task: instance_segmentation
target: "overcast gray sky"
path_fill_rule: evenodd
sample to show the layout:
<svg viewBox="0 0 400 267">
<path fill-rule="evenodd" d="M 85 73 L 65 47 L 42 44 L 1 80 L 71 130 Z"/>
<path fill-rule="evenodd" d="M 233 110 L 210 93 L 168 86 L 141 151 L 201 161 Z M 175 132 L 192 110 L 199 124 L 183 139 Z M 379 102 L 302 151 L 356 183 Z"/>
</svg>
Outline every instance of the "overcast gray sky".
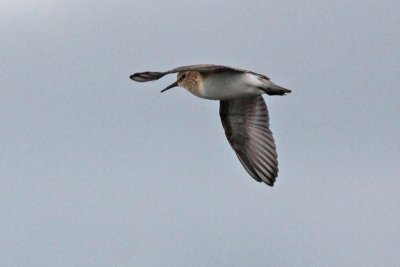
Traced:
<svg viewBox="0 0 400 267">
<path fill-rule="evenodd" d="M 0 6 L 0 266 L 400 266 L 400 89 L 400 1 L 98 1 L 2 0 Z M 279 156 L 280 172 L 274 188 L 256 182 L 244 170 L 225 138 L 218 113 L 219 103 L 195 98 L 183 89 L 175 89 L 161 95 L 159 91 L 174 80 L 174 75 L 152 83 L 134 83 L 128 78 L 133 72 L 149 70 L 164 70 L 182 65 L 200 63 L 231 65 L 265 74 L 278 84 L 294 91 L 287 97 L 266 97 Z"/>
</svg>

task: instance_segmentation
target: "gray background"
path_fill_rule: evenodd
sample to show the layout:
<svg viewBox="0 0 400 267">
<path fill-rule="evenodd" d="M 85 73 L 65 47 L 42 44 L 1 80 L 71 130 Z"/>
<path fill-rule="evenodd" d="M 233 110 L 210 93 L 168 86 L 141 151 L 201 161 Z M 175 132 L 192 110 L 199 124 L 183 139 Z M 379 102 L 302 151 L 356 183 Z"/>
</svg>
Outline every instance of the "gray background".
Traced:
<svg viewBox="0 0 400 267">
<path fill-rule="evenodd" d="M 7 1 L 0 2 L 0 224 L 0 266 L 400 266 L 400 166 L 400 104 L 399 76 L 400 68 L 400 1 L 143 1 Z M 274 188 L 255 182 L 243 169 L 225 138 L 218 114 L 218 102 L 199 99 L 179 88 L 164 94 L 158 92 L 176 78 L 172 75 L 156 82 L 139 84 L 129 80 L 129 75 L 136 71 L 161 70 L 196 63 L 212 63 L 230 65 L 266 74 L 276 83 L 293 90 L 287 97 L 266 97 L 280 160 L 280 173 Z"/>
</svg>

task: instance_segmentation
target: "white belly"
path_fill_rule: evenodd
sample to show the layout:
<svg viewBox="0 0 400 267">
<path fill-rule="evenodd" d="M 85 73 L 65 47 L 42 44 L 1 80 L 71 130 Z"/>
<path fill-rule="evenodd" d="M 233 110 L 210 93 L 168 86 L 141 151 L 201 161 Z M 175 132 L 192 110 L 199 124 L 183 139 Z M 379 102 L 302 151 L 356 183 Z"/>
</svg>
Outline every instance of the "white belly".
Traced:
<svg viewBox="0 0 400 267">
<path fill-rule="evenodd" d="M 250 77 L 254 75 L 247 73 L 235 73 L 219 72 L 214 74 L 209 74 L 200 84 L 199 97 L 203 98 L 216 100 L 220 100 L 249 95 L 255 95 L 264 93 L 256 87 L 250 85 L 253 77 Z"/>
</svg>

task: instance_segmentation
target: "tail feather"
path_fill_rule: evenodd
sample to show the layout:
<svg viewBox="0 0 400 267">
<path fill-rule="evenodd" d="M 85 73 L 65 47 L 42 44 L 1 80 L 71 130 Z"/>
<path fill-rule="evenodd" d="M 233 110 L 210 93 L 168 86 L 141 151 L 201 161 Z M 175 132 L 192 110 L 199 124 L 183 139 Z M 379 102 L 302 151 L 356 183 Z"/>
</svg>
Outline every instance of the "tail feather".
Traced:
<svg viewBox="0 0 400 267">
<path fill-rule="evenodd" d="M 165 73 L 161 72 L 154 72 L 146 71 L 148 72 L 136 73 L 130 76 L 131 79 L 138 82 L 144 82 L 151 81 L 159 79 L 165 75 Z"/>
<path fill-rule="evenodd" d="M 284 88 L 273 83 L 269 81 L 268 84 L 267 88 L 262 88 L 262 89 L 266 94 L 271 95 L 285 95 L 287 93 L 291 93 L 291 90 Z"/>
</svg>

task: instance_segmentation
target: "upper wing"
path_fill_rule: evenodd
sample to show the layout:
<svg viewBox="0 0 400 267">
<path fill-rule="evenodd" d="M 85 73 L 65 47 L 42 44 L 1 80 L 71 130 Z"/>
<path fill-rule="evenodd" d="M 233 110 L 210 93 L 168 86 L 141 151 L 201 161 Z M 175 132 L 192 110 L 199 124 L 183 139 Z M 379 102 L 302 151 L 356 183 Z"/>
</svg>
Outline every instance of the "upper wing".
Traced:
<svg viewBox="0 0 400 267">
<path fill-rule="evenodd" d="M 269 128 L 269 119 L 267 107 L 262 96 L 258 96 L 254 96 L 220 101 L 220 115 L 223 127 L 224 127 L 226 136 L 231 146 L 236 153 L 243 166 L 246 170 L 255 180 L 264 182 L 272 187 L 278 175 L 278 167 L 277 154 L 273 136 Z"/>
<path fill-rule="evenodd" d="M 248 71 L 236 68 L 219 65 L 207 64 L 201 64 L 197 65 L 192 65 L 179 67 L 165 72 L 154 72 L 148 71 L 146 72 L 136 73 L 130 76 L 131 79 L 140 82 L 145 82 L 159 79 L 168 74 L 175 73 L 190 71 L 196 71 L 204 73 L 211 72 L 229 71 L 236 72 L 243 72 L 255 74 L 269 80 L 269 78 L 263 75 Z"/>
</svg>

